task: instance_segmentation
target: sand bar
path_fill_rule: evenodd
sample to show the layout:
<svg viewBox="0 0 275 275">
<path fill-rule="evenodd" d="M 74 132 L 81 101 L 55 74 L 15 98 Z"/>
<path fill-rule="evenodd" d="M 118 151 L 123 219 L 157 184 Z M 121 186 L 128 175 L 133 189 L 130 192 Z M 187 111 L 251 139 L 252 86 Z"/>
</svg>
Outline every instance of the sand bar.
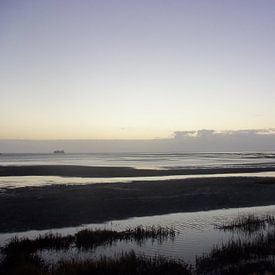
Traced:
<svg viewBox="0 0 275 275">
<path fill-rule="evenodd" d="M 225 168 L 196 168 L 174 169 L 137 169 L 129 167 L 111 167 L 89 166 L 63 165 L 35 165 L 27 166 L 0 166 L 0 176 L 52 176 L 75 177 L 126 177 L 149 176 L 158 176 L 181 175 L 189 175 L 216 174 L 225 173 L 223 174 L 232 173 L 249 173 L 262 172 L 275 171 L 275 167 L 251 167 L 251 164 L 248 168 L 243 166 L 239 168 L 238 167 L 232 168 L 233 167 Z"/>
<path fill-rule="evenodd" d="M 29 187 L 8 189 L 0 194 L 0 232 L 14 232 L 35 229 L 45 229 L 65 227 L 131 217 L 136 216 L 144 216 L 182 212 L 187 212 L 226 208 L 271 205 L 275 204 L 275 178 L 242 177 L 226 178 L 209 178 L 187 179 L 165 181 L 121 183 L 81 185 L 57 185 L 38 187 Z"/>
</svg>

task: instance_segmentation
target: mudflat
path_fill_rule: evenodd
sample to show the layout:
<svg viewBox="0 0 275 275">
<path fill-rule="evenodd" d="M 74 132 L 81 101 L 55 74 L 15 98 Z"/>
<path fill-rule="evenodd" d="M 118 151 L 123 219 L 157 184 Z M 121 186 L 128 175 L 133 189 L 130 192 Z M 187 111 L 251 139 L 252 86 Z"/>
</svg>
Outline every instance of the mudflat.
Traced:
<svg viewBox="0 0 275 275">
<path fill-rule="evenodd" d="M 164 214 L 179 212 L 187 212 L 226 208 L 270 205 L 275 204 L 275 178 L 241 177 L 228 177 L 222 178 L 206 178 L 154 181 L 139 181 L 127 183 L 117 183 L 63 186 L 65 185 L 57 185 L 37 187 L 27 187 L 3 190 L 0 194 L 0 232 L 14 232 L 35 229 L 46 229 L 80 225 L 89 223 L 100 222 L 116 219 L 121 219 L 136 216 L 144 216 Z"/>
<path fill-rule="evenodd" d="M 236 168 L 232 167 L 226 168 L 201 168 L 175 169 L 137 169 L 130 167 L 111 167 L 89 166 L 65 165 L 30 165 L 18 166 L 13 165 L 9 166 L 0 166 L 0 176 L 52 176 L 75 177 L 126 177 L 149 176 L 160 176 L 183 175 L 192 175 L 215 174 L 240 173 L 244 173 L 267 172 L 275 171 L 275 168 L 271 167 L 244 167 Z"/>
</svg>

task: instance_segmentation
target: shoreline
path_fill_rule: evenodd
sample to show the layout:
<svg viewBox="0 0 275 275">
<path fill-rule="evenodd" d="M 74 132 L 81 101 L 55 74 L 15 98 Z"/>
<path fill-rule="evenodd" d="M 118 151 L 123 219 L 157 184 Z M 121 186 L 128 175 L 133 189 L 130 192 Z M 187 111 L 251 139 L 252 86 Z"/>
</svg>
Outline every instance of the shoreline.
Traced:
<svg viewBox="0 0 275 275">
<path fill-rule="evenodd" d="M 73 177 L 98 177 L 96 178 L 105 177 L 136 177 L 161 176 L 184 175 L 195 175 L 218 174 L 243 173 L 271 172 L 275 172 L 275 167 L 252 167 L 230 168 L 195 168 L 173 169 L 138 169 L 130 167 L 115 167 L 93 166 L 64 165 L 31 165 L 21 166 L 9 165 L 5 166 L 1 165 L 0 168 L 0 177 L 15 176 L 50 176 Z"/>
<path fill-rule="evenodd" d="M 39 230 L 74 226 L 78 226 L 82 224 L 97 223 L 118 219 L 123 219 L 134 217 L 167 214 L 181 212 L 193 212 L 229 208 L 247 207 L 271 205 L 275 205 L 275 178 L 240 177 L 230 178 L 226 176 L 222 178 L 203 178 L 155 181 L 137 181 L 129 183 L 118 183 L 78 185 L 57 185 L 34 187 L 24 187 L 12 189 L 8 189 L 0 195 L 0 233 L 15 232 L 33 230 Z"/>
</svg>

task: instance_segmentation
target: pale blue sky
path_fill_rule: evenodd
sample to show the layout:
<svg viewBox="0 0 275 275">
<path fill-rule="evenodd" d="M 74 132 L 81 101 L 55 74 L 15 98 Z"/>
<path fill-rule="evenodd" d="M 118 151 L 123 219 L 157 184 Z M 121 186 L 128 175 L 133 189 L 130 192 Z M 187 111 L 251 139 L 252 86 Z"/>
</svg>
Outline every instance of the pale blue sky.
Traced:
<svg viewBox="0 0 275 275">
<path fill-rule="evenodd" d="M 174 131 L 200 129 L 258 129 L 275 127 L 275 1 L 236 0 L 166 1 L 141 0 L 137 1 L 101 0 L 94 1 L 50 0 L 46 1 L 32 0 L 21 1 L 1 0 L 0 5 L 0 138 L 54 139 L 59 138 L 142 138 L 169 137 Z"/>
</svg>

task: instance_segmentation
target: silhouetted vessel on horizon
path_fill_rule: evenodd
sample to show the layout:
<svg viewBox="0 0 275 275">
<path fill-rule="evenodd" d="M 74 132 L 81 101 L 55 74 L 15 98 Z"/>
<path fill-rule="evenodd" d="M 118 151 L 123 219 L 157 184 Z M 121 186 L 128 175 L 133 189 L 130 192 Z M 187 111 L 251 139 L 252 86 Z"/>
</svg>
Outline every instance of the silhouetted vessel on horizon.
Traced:
<svg viewBox="0 0 275 275">
<path fill-rule="evenodd" d="M 64 150 L 56 150 L 52 153 L 57 154 L 65 154 Z"/>
</svg>

